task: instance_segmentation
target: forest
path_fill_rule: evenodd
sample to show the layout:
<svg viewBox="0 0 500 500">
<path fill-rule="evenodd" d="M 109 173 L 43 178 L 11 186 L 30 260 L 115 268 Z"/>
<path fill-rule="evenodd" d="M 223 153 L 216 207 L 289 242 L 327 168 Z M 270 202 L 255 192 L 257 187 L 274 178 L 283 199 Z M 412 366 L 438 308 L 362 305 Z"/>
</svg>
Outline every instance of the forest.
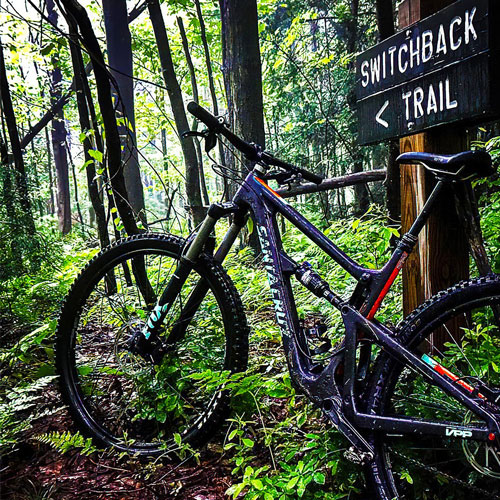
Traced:
<svg viewBox="0 0 500 500">
<path fill-rule="evenodd" d="M 217 291 L 203 307 L 213 323 L 199 321 L 198 332 L 188 331 L 186 341 L 193 350 L 184 369 L 179 363 L 157 365 L 151 383 L 141 371 L 144 400 L 156 400 L 151 408 L 128 402 L 131 428 L 150 419 L 163 423 L 183 415 L 182 403 L 158 380 L 186 380 L 195 386 L 204 405 L 223 387 L 233 407 L 221 428 L 214 423 L 208 443 L 198 448 L 174 433 L 175 452 L 146 457 L 110 447 L 80 431 L 61 396 L 56 368 L 56 341 L 61 308 L 81 310 L 80 329 L 73 340 L 82 353 L 85 335 L 104 349 L 113 326 L 120 331 L 145 323 L 152 308 L 121 289 L 141 275 L 136 256 L 118 264 L 84 306 L 64 302 L 77 277 L 101 251 L 125 238 L 150 234 L 174 246 L 198 230 L 211 203 L 232 200 L 251 164 L 224 139 L 207 148 L 204 138 L 183 135 L 188 131 L 203 133 L 204 126 L 186 110 L 193 101 L 221 117 L 235 134 L 290 163 L 322 176 L 324 184 L 286 187 L 270 183 L 296 209 L 366 269 L 379 269 L 389 258 L 401 235 L 401 204 L 399 139 L 360 147 L 355 89 L 357 55 L 398 31 L 398 3 L 389 0 L 0 0 L 0 497 L 18 499 L 284 499 L 371 499 L 363 467 L 344 459 L 349 444 L 293 384 L 287 368 L 256 227 L 249 217 L 223 265 L 243 302 L 250 340 L 235 339 L 249 352 L 247 371 L 216 365 L 227 349 L 215 326 L 228 319 L 216 316 Z M 474 180 L 468 197 L 474 212 L 466 278 L 500 272 L 500 177 Z M 284 246 L 297 261 L 309 261 L 335 292 L 348 298 L 357 283 L 282 216 L 277 219 Z M 338 311 L 295 282 L 293 286 L 301 322 L 309 328 L 325 324 L 328 348 L 342 349 L 343 323 Z M 488 373 L 500 388 L 500 338 L 487 326 L 455 349 L 470 353 L 475 372 Z M 420 469 L 406 462 L 397 477 L 417 499 L 462 499 L 446 473 L 437 478 L 442 490 L 419 490 Z M 496 166 L 500 157 L 500 127 L 496 121 L 467 129 L 467 148 L 489 152 Z M 384 302 L 377 319 L 395 325 L 403 320 L 402 278 L 398 277 Z M 143 257 L 156 295 L 169 259 L 160 253 Z M 101 302 L 110 289 L 122 291 L 120 300 L 103 313 Z M 226 220 L 217 224 L 214 241 L 220 242 L 229 227 Z M 104 391 L 115 391 L 119 374 L 114 367 Z M 90 381 L 90 366 L 79 364 L 79 376 Z M 127 309 L 125 322 L 114 307 Z M 125 440 L 140 439 L 125 429 Z M 107 353 L 96 351 L 105 365 Z M 475 485 L 478 468 L 468 480 Z"/>
</svg>

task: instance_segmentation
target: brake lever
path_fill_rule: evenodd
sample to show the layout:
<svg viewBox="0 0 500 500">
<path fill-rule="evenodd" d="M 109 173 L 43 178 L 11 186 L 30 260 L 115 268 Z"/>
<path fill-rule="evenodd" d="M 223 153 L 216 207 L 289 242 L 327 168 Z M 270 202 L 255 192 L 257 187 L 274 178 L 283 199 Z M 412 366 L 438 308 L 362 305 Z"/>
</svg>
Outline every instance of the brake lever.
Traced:
<svg viewBox="0 0 500 500">
<path fill-rule="evenodd" d="M 201 132 L 199 132 L 196 130 L 189 130 L 186 132 L 182 132 L 181 136 L 184 140 L 187 137 L 201 137 L 203 140 L 205 137 L 205 131 Z"/>
<path fill-rule="evenodd" d="M 195 137 L 199 137 L 205 140 L 205 152 L 208 153 L 216 146 L 217 141 L 217 137 L 216 133 L 208 129 L 206 129 L 200 132 L 196 131 L 187 131 L 182 133 L 181 136 L 182 138 Z"/>
</svg>

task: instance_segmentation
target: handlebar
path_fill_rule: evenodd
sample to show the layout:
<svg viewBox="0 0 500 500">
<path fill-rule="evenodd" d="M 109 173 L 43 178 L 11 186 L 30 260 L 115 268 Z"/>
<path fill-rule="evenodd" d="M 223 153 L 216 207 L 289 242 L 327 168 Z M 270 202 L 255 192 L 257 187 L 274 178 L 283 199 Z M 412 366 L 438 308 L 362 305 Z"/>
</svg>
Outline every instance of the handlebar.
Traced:
<svg viewBox="0 0 500 500">
<path fill-rule="evenodd" d="M 324 178 L 318 175 L 296 166 L 278 159 L 266 152 L 261 151 L 259 147 L 253 144 L 248 143 L 233 133 L 225 127 L 223 120 L 216 117 L 204 108 L 194 102 L 190 102 L 187 107 L 188 111 L 207 126 L 210 131 L 223 135 L 227 140 L 247 157 L 251 161 L 261 161 L 266 164 L 278 167 L 291 172 L 299 174 L 305 179 L 316 184 L 320 184 Z"/>
</svg>

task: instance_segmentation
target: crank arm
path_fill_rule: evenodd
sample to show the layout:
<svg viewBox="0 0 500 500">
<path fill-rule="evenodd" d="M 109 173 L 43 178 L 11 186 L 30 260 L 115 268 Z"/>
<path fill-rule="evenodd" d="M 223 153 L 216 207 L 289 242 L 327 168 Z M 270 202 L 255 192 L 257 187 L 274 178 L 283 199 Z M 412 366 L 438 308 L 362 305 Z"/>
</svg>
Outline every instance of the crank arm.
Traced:
<svg viewBox="0 0 500 500">
<path fill-rule="evenodd" d="M 373 460 L 374 454 L 374 450 L 371 444 L 367 442 L 352 423 L 343 415 L 340 398 L 333 397 L 323 402 L 323 411 L 336 428 L 343 434 L 359 453 L 365 456 L 365 460 L 369 461 Z"/>
</svg>

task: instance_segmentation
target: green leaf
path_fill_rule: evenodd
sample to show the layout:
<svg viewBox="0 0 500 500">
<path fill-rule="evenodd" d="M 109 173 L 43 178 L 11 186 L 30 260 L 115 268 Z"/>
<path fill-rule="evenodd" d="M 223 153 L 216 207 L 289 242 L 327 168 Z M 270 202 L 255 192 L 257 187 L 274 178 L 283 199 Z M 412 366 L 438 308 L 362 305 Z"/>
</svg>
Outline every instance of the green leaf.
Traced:
<svg viewBox="0 0 500 500">
<path fill-rule="evenodd" d="M 243 489 L 244 489 L 246 485 L 243 481 L 243 483 L 236 484 L 232 486 L 227 490 L 226 491 L 226 495 L 232 495 L 232 499 L 236 499 Z"/>
<path fill-rule="evenodd" d="M 80 375 L 85 376 L 89 374 L 93 371 L 93 367 L 87 365 L 83 365 L 78 367 L 78 371 Z"/>
<path fill-rule="evenodd" d="M 297 483 L 299 479 L 299 476 L 296 476 L 289 480 L 289 481 L 286 487 L 286 489 L 293 489 Z"/>
<path fill-rule="evenodd" d="M 325 481 L 326 479 L 324 474 L 320 472 L 317 472 L 313 474 L 313 479 L 317 484 L 321 484 L 321 485 L 325 484 Z"/>
<path fill-rule="evenodd" d="M 249 216 L 247 223 L 248 233 L 251 234 L 253 233 L 254 227 L 253 219 L 250 217 Z"/>
<path fill-rule="evenodd" d="M 40 52 L 42 56 L 47 56 L 51 52 L 54 47 L 54 44 L 51 42 L 46 45 L 46 46 L 42 48 Z"/>
<path fill-rule="evenodd" d="M 94 159 L 100 163 L 102 163 L 103 159 L 103 155 L 101 151 L 90 149 L 88 152 L 89 156 L 90 156 Z"/>
<path fill-rule="evenodd" d="M 243 438 L 242 441 L 245 446 L 249 448 L 253 448 L 254 444 L 254 441 L 250 439 L 246 438 Z"/>
<path fill-rule="evenodd" d="M 252 478 L 251 483 L 256 489 L 261 490 L 262 490 L 264 486 L 263 485 L 262 481 L 259 479 L 253 479 Z"/>
</svg>

